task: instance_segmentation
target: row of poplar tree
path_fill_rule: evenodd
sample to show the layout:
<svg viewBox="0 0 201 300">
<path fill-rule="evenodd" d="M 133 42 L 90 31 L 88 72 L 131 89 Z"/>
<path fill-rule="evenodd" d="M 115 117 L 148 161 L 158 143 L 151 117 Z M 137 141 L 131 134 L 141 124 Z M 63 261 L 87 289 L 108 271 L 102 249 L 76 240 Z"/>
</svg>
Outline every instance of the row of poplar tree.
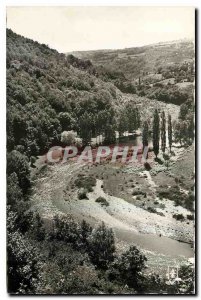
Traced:
<svg viewBox="0 0 201 300">
<path fill-rule="evenodd" d="M 161 117 L 161 121 L 157 108 L 154 113 L 153 120 L 152 128 L 153 136 L 152 134 L 153 142 L 153 150 L 156 157 L 158 156 L 160 148 L 160 141 L 161 143 L 161 149 L 163 153 L 165 153 L 166 147 L 166 117 L 164 111 L 162 112 Z M 144 149 L 147 145 L 148 147 L 149 133 L 149 126 L 147 121 L 146 120 L 143 124 L 143 132 L 142 137 L 143 147 Z M 170 152 L 171 152 L 172 142 L 172 124 L 171 115 L 168 115 L 168 139 Z"/>
</svg>

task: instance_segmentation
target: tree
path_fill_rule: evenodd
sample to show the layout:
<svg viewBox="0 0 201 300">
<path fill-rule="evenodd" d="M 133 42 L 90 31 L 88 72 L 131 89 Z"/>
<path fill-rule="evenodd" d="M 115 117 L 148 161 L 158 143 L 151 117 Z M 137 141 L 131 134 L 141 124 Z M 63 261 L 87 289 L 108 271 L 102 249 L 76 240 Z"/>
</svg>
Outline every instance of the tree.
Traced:
<svg viewBox="0 0 201 300">
<path fill-rule="evenodd" d="M 112 230 L 107 228 L 104 222 L 101 222 L 103 223 L 91 232 L 93 233 L 89 236 L 88 240 L 89 248 L 89 255 L 92 262 L 99 268 L 103 269 L 107 269 L 109 263 L 113 261 L 114 259 L 115 245 L 114 234 Z"/>
<path fill-rule="evenodd" d="M 77 134 L 72 130 L 70 131 L 63 131 L 61 135 L 61 142 L 68 146 L 70 146 L 74 144 L 75 143 Z"/>
<path fill-rule="evenodd" d="M 125 110 L 122 110 L 119 117 L 118 126 L 119 135 L 120 137 L 122 136 L 124 132 L 128 130 L 128 118 L 126 113 Z"/>
<path fill-rule="evenodd" d="M 90 143 L 91 141 L 92 136 L 93 120 L 93 116 L 92 114 L 85 111 L 83 115 L 79 117 L 79 129 L 80 135 L 83 141 L 83 144 L 86 145 Z"/>
<path fill-rule="evenodd" d="M 166 147 L 166 119 L 164 111 L 162 113 L 161 128 L 161 149 L 164 154 Z"/>
<path fill-rule="evenodd" d="M 193 294 L 195 291 L 195 271 L 193 265 L 189 264 L 185 264 L 187 265 L 182 265 L 180 269 L 179 270 L 179 276 L 181 279 L 181 281 L 179 285 L 179 289 L 180 293 L 185 294 Z"/>
<path fill-rule="evenodd" d="M 136 106 L 136 117 L 137 125 L 137 129 L 140 127 L 141 123 L 141 119 L 139 110 Z"/>
<path fill-rule="evenodd" d="M 130 246 L 130 248 L 120 256 L 116 258 L 112 264 L 111 272 L 110 274 L 110 278 L 113 279 L 117 280 L 122 283 L 126 284 L 130 287 L 136 289 L 137 291 L 140 290 L 142 279 L 143 281 L 142 271 L 146 268 L 145 263 L 148 259 L 134 246 Z"/>
<path fill-rule="evenodd" d="M 189 141 L 190 142 L 192 143 L 194 139 L 194 126 L 195 128 L 194 123 L 194 115 L 192 114 L 190 114 L 189 118 L 188 129 L 187 129 Z"/>
<path fill-rule="evenodd" d="M 20 205 L 21 200 L 22 202 L 23 196 L 22 191 L 20 187 L 19 186 L 19 181 L 16 173 L 14 172 L 9 175 L 7 179 L 7 204 L 12 206 L 13 208 L 16 204 Z"/>
<path fill-rule="evenodd" d="M 163 153 L 163 157 L 165 161 L 165 164 L 168 170 L 170 158 L 169 154 Z"/>
<path fill-rule="evenodd" d="M 169 113 L 168 118 L 168 135 L 169 147 L 171 153 L 172 141 L 172 125 L 171 116 Z"/>
<path fill-rule="evenodd" d="M 104 141 L 106 143 L 114 143 L 116 139 L 116 135 L 115 133 L 114 126 L 110 124 L 106 124 L 105 126 L 104 133 L 105 138 Z"/>
<path fill-rule="evenodd" d="M 33 214 L 32 225 L 30 232 L 30 236 L 31 234 L 35 240 L 40 241 L 44 240 L 45 236 L 45 232 L 44 223 L 39 214 L 40 213 L 36 213 L 34 216 Z"/>
<path fill-rule="evenodd" d="M 82 147 L 82 139 L 78 137 L 76 137 L 75 140 L 75 146 L 79 148 Z"/>
<path fill-rule="evenodd" d="M 159 147 L 160 131 L 160 123 L 159 116 L 157 108 L 154 113 L 153 128 L 153 150 L 156 157 L 157 158 L 159 151 Z"/>
<path fill-rule="evenodd" d="M 27 157 L 19 152 L 15 150 L 12 150 L 7 156 L 7 174 L 9 175 L 15 172 L 17 176 L 19 181 L 19 185 L 23 192 L 25 194 L 30 186 L 30 171 Z"/>
<path fill-rule="evenodd" d="M 59 120 L 62 127 L 62 130 L 74 129 L 76 122 L 74 118 L 67 112 L 60 112 L 59 115 Z"/>
<path fill-rule="evenodd" d="M 148 133 L 149 135 L 148 128 L 148 124 L 146 120 L 143 125 L 143 133 L 142 137 L 143 145 L 143 151 L 144 149 L 144 148 L 148 146 Z"/>
<path fill-rule="evenodd" d="M 8 292 L 11 293 L 16 293 L 21 294 L 34 293 L 37 283 L 39 279 L 40 269 L 41 266 L 39 253 L 35 247 L 31 245 L 27 238 L 24 237 L 21 233 L 17 231 L 14 224 L 16 223 L 16 214 L 12 212 L 8 212 L 7 219 L 7 259 Z"/>
</svg>

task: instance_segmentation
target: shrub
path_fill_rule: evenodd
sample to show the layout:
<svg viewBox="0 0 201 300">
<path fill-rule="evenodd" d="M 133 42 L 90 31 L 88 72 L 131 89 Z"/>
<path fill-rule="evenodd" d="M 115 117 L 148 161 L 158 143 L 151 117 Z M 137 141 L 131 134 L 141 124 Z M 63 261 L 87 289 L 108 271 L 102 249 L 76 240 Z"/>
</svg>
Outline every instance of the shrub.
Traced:
<svg viewBox="0 0 201 300">
<path fill-rule="evenodd" d="M 58 240 L 67 242 L 76 245 L 79 239 L 79 237 L 80 229 L 79 224 L 72 220 L 69 216 L 57 215 L 56 215 L 53 220 L 54 224 L 53 233 L 52 232 L 53 237 L 57 239 Z"/>
<path fill-rule="evenodd" d="M 128 286 L 137 290 L 139 290 L 141 285 L 142 277 L 142 270 L 145 269 L 145 263 L 148 259 L 134 246 L 130 246 L 129 250 L 128 250 L 121 255 L 122 256 L 117 257 L 111 265 L 111 268 L 109 272 L 109 277 L 111 280 L 115 280 L 119 281 L 122 285 L 122 283 L 129 285 Z"/>
<path fill-rule="evenodd" d="M 87 190 L 82 188 L 79 192 L 78 190 L 78 198 L 79 200 L 88 199 L 87 194 Z"/>
<path fill-rule="evenodd" d="M 190 220 L 194 220 L 194 215 L 187 215 L 187 219 Z"/>
<path fill-rule="evenodd" d="M 145 162 L 144 165 L 145 169 L 149 171 L 150 169 L 151 171 L 151 167 L 149 163 L 147 162 Z"/>
<path fill-rule="evenodd" d="M 140 195 L 144 195 L 142 196 L 146 197 L 146 192 L 145 192 L 138 190 L 133 190 L 132 194 L 133 196 Z"/>
<path fill-rule="evenodd" d="M 113 261 L 114 260 L 115 244 L 114 234 L 112 230 L 113 229 L 108 229 L 104 223 L 103 221 L 102 224 L 92 231 L 92 233 L 89 237 L 88 239 L 89 249 L 89 256 L 92 262 L 97 268 L 106 269 L 108 268 L 109 263 Z"/>
<path fill-rule="evenodd" d="M 94 201 L 101 204 L 101 206 L 109 206 L 109 204 L 107 200 L 103 197 L 99 197 Z"/>
<path fill-rule="evenodd" d="M 183 215 L 184 214 L 174 214 L 173 217 L 174 218 L 179 221 L 183 221 L 185 219 Z"/>
<path fill-rule="evenodd" d="M 195 197 L 193 192 L 188 193 L 190 194 L 185 198 L 185 207 L 191 211 L 195 210 L 194 209 L 194 203 Z"/>
<path fill-rule="evenodd" d="M 152 213 L 157 213 L 157 210 L 155 208 L 151 207 L 147 207 L 147 210 Z"/>
<path fill-rule="evenodd" d="M 77 187 L 86 189 L 88 192 L 92 192 L 93 190 L 93 188 L 91 187 L 95 186 L 96 182 L 96 179 L 94 177 L 90 176 L 87 176 L 81 175 L 75 180 L 75 184 Z"/>
</svg>

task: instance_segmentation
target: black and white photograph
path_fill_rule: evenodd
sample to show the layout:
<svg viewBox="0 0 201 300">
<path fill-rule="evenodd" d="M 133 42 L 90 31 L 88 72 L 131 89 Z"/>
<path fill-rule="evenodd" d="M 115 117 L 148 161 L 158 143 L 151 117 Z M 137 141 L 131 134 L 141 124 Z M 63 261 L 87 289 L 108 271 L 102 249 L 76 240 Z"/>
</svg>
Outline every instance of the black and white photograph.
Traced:
<svg viewBox="0 0 201 300">
<path fill-rule="evenodd" d="M 196 290 L 196 190 L 195 152 L 196 122 L 196 8 L 192 6 L 85 6 L 25 6 L 7 5 L 6 10 L 6 203 L 6 268 L 7 294 L 14 295 L 196 295 Z"/>
</svg>

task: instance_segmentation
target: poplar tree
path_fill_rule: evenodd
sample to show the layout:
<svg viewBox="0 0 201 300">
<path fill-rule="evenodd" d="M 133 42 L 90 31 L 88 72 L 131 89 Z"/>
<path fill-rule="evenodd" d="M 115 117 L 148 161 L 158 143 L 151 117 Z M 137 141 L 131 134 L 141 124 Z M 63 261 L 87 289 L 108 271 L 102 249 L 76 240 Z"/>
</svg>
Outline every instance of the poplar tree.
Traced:
<svg viewBox="0 0 201 300">
<path fill-rule="evenodd" d="M 171 152 L 172 142 L 172 123 L 171 116 L 169 113 L 168 118 L 168 134 L 169 148 Z"/>
<path fill-rule="evenodd" d="M 143 150 L 147 145 L 148 147 L 148 124 L 146 120 L 143 124 L 143 133 L 142 138 L 143 146 Z"/>
<path fill-rule="evenodd" d="M 161 125 L 161 149 L 163 153 L 165 153 L 166 145 L 166 120 L 165 113 L 163 110 L 162 114 Z"/>
<path fill-rule="evenodd" d="M 160 123 L 159 116 L 157 108 L 154 113 L 153 126 L 153 150 L 156 157 L 157 158 L 159 151 L 159 146 L 160 130 Z"/>
</svg>

